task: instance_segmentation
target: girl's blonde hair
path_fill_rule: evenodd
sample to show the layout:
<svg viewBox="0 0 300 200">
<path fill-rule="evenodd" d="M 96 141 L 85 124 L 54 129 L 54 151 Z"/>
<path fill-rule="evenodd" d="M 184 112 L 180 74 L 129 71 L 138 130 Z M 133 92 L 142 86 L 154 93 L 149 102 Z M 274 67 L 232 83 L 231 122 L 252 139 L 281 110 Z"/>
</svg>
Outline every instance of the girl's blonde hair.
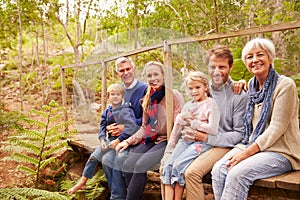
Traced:
<svg viewBox="0 0 300 200">
<path fill-rule="evenodd" d="M 109 97 L 111 92 L 114 92 L 121 93 L 124 98 L 125 91 L 124 87 L 122 85 L 115 83 L 116 84 L 111 84 L 107 89 L 107 97 Z"/>
<path fill-rule="evenodd" d="M 143 98 L 142 105 L 144 112 L 148 112 L 151 102 L 150 96 L 151 88 L 152 87 L 148 86 L 147 91 L 144 97 Z M 151 62 L 146 63 L 143 70 L 142 75 L 143 75 L 145 79 L 146 77 L 146 72 L 149 66 L 153 66 L 154 65 L 159 67 L 163 75 L 164 75 L 164 65 L 162 63 L 154 61 L 149 61 Z"/>
<path fill-rule="evenodd" d="M 204 85 L 207 89 L 206 93 L 207 97 L 211 97 L 211 95 L 209 87 L 209 83 L 206 75 L 203 73 L 199 71 L 192 71 L 194 72 L 190 72 L 187 77 L 186 77 L 184 82 L 187 87 L 188 82 L 191 81 L 198 81 L 204 84 Z"/>
</svg>

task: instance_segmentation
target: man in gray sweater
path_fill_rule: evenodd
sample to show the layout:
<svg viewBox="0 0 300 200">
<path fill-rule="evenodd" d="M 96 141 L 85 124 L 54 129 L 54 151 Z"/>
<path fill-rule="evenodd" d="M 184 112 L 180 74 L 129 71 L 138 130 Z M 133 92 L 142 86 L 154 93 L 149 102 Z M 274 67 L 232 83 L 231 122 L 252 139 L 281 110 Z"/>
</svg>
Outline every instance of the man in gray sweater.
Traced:
<svg viewBox="0 0 300 200">
<path fill-rule="evenodd" d="M 218 134 L 212 135 L 197 131 L 195 135 L 196 140 L 200 141 L 204 141 L 215 147 L 200 156 L 192 162 L 185 172 L 186 192 L 186 200 L 194 200 L 205 199 L 204 189 L 203 187 L 202 180 L 205 175 L 210 172 L 214 164 L 221 158 L 236 144 L 242 140 L 242 136 L 244 129 L 243 122 L 243 118 L 247 101 L 247 95 L 245 91 L 243 91 L 239 94 L 234 94 L 232 87 L 233 82 L 229 75 L 230 72 L 233 67 L 233 58 L 232 54 L 228 48 L 222 45 L 218 45 L 207 51 L 207 61 L 209 73 L 211 77 L 210 85 L 212 96 L 216 101 L 218 105 L 220 113 L 220 118 Z M 188 127 L 183 130 L 185 131 L 189 131 Z"/>
</svg>

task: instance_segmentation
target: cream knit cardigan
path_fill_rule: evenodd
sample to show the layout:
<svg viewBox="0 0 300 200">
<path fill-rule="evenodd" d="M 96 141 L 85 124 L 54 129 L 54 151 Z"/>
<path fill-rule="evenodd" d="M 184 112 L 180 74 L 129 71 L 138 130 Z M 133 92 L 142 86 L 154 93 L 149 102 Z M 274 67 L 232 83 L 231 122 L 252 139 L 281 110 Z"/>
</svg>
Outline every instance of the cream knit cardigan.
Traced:
<svg viewBox="0 0 300 200">
<path fill-rule="evenodd" d="M 281 154 L 287 158 L 291 162 L 293 170 L 300 170 L 300 141 L 299 120 L 298 116 L 299 106 L 299 101 L 295 82 L 290 78 L 280 75 L 277 85 L 274 92 L 272 104 L 271 116 L 266 129 L 256 140 L 261 152 L 262 151 L 270 151 L 277 152 Z M 253 124 L 256 124 L 259 116 L 257 114 L 253 119 Z"/>
</svg>

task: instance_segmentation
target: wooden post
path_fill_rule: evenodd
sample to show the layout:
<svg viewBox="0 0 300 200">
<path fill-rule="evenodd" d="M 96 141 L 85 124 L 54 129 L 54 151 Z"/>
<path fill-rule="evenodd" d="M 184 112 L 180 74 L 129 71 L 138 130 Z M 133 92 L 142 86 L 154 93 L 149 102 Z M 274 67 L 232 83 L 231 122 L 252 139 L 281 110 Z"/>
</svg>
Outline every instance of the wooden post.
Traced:
<svg viewBox="0 0 300 200">
<path fill-rule="evenodd" d="M 165 76 L 166 96 L 166 103 L 167 123 L 167 138 L 169 139 L 173 126 L 173 121 L 174 119 L 173 114 L 174 116 L 173 105 L 173 85 L 172 62 L 172 58 L 171 45 L 168 44 L 166 40 L 165 40 L 163 44 L 163 52 L 164 64 L 166 68 L 165 71 Z"/>
<path fill-rule="evenodd" d="M 106 100 L 107 90 L 107 79 L 106 77 L 107 73 L 107 69 L 106 64 L 103 60 L 102 65 L 102 84 L 101 99 L 101 110 L 102 108 L 101 112 L 102 112 L 106 109 L 107 105 L 106 106 L 107 102 Z"/>
<path fill-rule="evenodd" d="M 67 105 L 66 101 L 67 97 L 66 92 L 65 77 L 65 69 L 63 68 L 61 68 L 60 73 L 61 77 L 62 91 L 62 106 L 66 108 L 64 112 L 64 121 L 67 121 L 68 120 L 67 109 Z M 66 130 L 68 130 L 68 127 L 66 127 Z"/>
</svg>

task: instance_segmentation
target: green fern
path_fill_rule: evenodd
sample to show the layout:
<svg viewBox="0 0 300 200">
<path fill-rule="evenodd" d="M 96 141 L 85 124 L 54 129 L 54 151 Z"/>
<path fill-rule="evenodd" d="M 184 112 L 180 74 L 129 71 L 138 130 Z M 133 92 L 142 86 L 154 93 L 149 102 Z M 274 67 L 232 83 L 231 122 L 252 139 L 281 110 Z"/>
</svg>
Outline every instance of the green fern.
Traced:
<svg viewBox="0 0 300 200">
<path fill-rule="evenodd" d="M 14 135 L 9 137 L 3 150 L 9 151 L 13 152 L 11 156 L 3 158 L 4 161 L 11 160 L 21 163 L 21 165 L 17 169 L 25 171 L 28 175 L 35 176 L 34 181 L 35 187 L 38 188 L 39 184 L 49 174 L 42 174 L 46 171 L 51 171 L 46 169 L 56 165 L 57 160 L 56 157 L 69 148 L 66 138 L 71 137 L 69 136 L 78 131 L 76 129 L 70 130 L 66 130 L 66 128 L 73 123 L 73 120 L 63 121 L 62 119 L 65 109 L 59 106 L 55 101 L 51 101 L 48 105 L 43 106 L 41 110 L 31 110 L 31 118 L 27 117 L 23 119 L 23 126 L 17 130 L 19 130 L 18 135 Z"/>
<path fill-rule="evenodd" d="M 86 184 L 86 189 L 84 190 L 79 190 L 74 194 L 70 196 L 72 199 L 76 199 L 81 200 L 81 199 L 90 200 L 99 199 L 103 194 L 105 190 L 105 186 L 104 185 L 107 181 L 104 173 L 103 170 L 99 169 L 95 174 L 92 179 L 88 179 L 87 183 Z M 62 181 L 60 185 L 61 191 L 65 191 L 66 194 L 68 190 L 76 184 L 76 182 L 69 180 L 64 180 L 66 181 Z"/>
<path fill-rule="evenodd" d="M 50 192 L 45 190 L 41 190 L 32 188 L 3 188 L 5 189 L 0 189 L 0 199 L 11 200 L 26 200 L 30 199 L 57 200 L 69 200 L 69 198 L 57 192 Z"/>
</svg>

